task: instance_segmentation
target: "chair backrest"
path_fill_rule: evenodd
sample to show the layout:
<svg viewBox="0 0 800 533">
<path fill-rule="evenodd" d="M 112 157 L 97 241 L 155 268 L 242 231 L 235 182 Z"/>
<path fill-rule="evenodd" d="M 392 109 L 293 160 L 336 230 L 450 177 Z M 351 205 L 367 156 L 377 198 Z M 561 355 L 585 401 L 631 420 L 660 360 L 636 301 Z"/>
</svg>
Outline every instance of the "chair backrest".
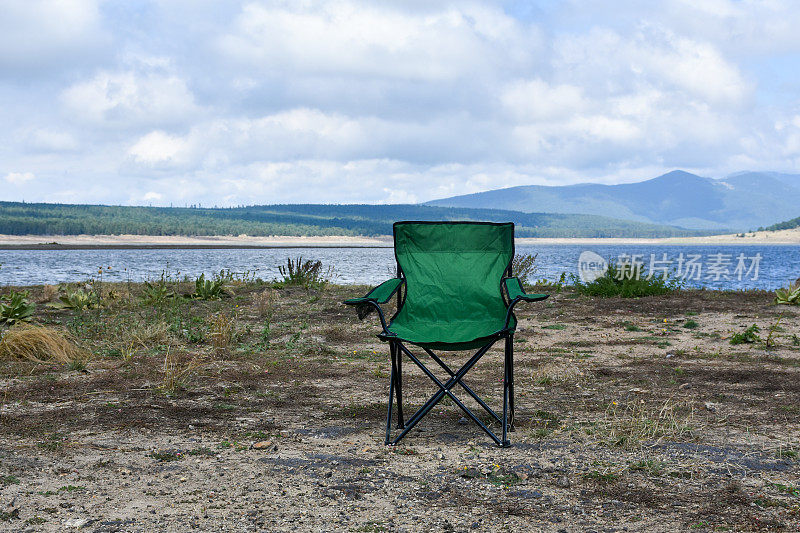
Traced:
<svg viewBox="0 0 800 533">
<path fill-rule="evenodd" d="M 514 223 L 450 222 L 396 222 L 394 226 L 395 253 L 398 265 L 406 279 L 406 299 L 398 314 L 420 320 L 439 322 L 460 321 L 475 322 L 491 318 L 504 318 L 507 310 L 502 291 L 502 278 L 509 270 L 514 254 Z"/>
</svg>

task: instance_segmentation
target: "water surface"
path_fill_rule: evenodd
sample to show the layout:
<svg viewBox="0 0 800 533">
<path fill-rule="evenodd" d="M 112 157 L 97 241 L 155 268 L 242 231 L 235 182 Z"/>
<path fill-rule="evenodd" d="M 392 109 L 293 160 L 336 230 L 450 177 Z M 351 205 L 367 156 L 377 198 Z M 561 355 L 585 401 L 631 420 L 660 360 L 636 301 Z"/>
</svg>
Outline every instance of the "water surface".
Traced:
<svg viewBox="0 0 800 533">
<path fill-rule="evenodd" d="M 278 267 L 286 263 L 288 257 L 318 260 L 335 268 L 335 282 L 347 284 L 375 284 L 391 276 L 394 266 L 394 257 L 392 248 L 315 247 L 308 248 L 232 249 L 128 249 L 58 250 L 0 250 L 0 285 L 25 285 L 79 281 L 98 277 L 99 268 L 103 268 L 103 279 L 109 281 L 138 281 L 157 278 L 165 271 L 174 276 L 194 278 L 204 272 L 208 276 L 223 269 L 239 272 L 248 271 L 265 280 L 280 279 Z M 653 253 L 656 260 L 672 261 L 673 271 L 681 254 L 699 256 L 704 267 L 699 278 L 686 280 L 689 285 L 720 289 L 737 289 L 756 288 L 772 290 L 786 285 L 800 276 L 800 245 L 667 245 L 633 244 L 589 246 L 588 245 L 521 245 L 516 248 L 518 253 L 538 254 L 536 277 L 557 280 L 562 272 L 577 273 L 577 261 L 582 251 L 590 250 L 607 259 L 618 259 L 621 254 L 638 255 L 647 268 Z M 735 269 L 740 253 L 747 259 L 760 255 L 757 276 L 752 270 L 748 275 L 737 276 Z M 731 262 L 727 265 L 728 274 L 709 274 L 709 264 L 720 255 Z"/>
</svg>

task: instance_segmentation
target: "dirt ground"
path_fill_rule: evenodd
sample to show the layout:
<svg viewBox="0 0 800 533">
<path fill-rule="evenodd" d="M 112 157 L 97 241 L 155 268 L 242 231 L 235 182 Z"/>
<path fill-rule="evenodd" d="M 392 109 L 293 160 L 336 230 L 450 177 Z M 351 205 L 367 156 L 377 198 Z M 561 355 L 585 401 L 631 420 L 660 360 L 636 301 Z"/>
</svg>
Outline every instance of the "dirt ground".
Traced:
<svg viewBox="0 0 800 533">
<path fill-rule="evenodd" d="M 364 293 L 364 287 L 280 288 L 251 282 L 231 285 L 232 295 L 216 302 L 175 298 L 168 303 L 141 303 L 141 285 L 103 287 L 104 308 L 82 310 L 49 308 L 54 288 L 29 287 L 38 304 L 35 321 L 70 332 L 93 355 L 88 364 L 45 364 L 22 361 L 0 361 L 0 529 L 11 531 L 282 531 L 709 531 L 800 530 L 800 314 L 796 308 L 771 305 L 771 293 L 684 291 L 666 296 L 636 299 L 592 299 L 563 290 L 542 303 L 518 305 L 519 326 L 515 344 L 517 411 L 511 449 L 498 448 L 449 401 L 440 403 L 396 448 L 383 446 L 389 369 L 387 347 L 374 337 L 378 330 L 374 314 L 362 322 L 340 300 Z M 464 381 L 500 408 L 502 357 L 499 346 L 484 357 Z M 407 361 L 404 388 L 407 414 L 436 390 L 434 385 Z M 730 338 L 757 323 L 762 341 L 732 345 Z M 445 356 L 456 367 L 464 353 Z M 175 283 L 176 292 L 191 290 L 188 285 Z"/>
</svg>

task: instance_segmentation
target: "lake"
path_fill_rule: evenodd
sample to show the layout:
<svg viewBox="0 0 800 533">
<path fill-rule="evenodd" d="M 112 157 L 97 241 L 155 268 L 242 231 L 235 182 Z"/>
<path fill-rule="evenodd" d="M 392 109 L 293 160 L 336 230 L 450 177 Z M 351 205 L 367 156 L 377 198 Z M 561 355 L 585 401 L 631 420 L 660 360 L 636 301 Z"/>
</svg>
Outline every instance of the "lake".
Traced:
<svg viewBox="0 0 800 533">
<path fill-rule="evenodd" d="M 101 266 L 104 281 L 138 281 L 157 278 L 165 271 L 174 276 L 194 278 L 204 272 L 207 276 L 224 269 L 239 272 L 248 271 L 265 280 L 280 279 L 278 267 L 286 263 L 287 257 L 318 260 L 335 268 L 335 282 L 346 284 L 375 284 L 390 277 L 394 263 L 393 249 L 389 248 L 355 248 L 316 247 L 312 248 L 224 249 L 138 249 L 48 250 L 0 250 L 0 285 L 56 284 L 97 278 Z M 647 270 L 652 264 L 657 272 L 664 270 L 680 271 L 688 285 L 718 289 L 742 289 L 755 288 L 771 290 L 785 286 L 800 277 L 800 245 L 686 245 L 617 244 L 613 245 L 519 245 L 516 253 L 538 254 L 535 278 L 558 279 L 562 272 L 575 275 L 578 271 L 578 259 L 583 251 L 592 251 L 607 260 L 641 262 Z"/>
</svg>

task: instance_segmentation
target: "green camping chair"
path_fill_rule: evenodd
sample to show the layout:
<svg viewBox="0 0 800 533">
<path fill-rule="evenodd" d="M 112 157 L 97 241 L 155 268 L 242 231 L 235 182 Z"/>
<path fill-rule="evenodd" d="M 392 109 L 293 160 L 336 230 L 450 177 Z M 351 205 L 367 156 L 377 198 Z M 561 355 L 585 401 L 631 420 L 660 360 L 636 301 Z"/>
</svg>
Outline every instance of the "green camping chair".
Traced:
<svg viewBox="0 0 800 533">
<path fill-rule="evenodd" d="M 514 427 L 513 337 L 516 325 L 513 308 L 520 301 L 544 300 L 549 295 L 525 294 L 519 279 L 511 276 L 511 265 L 514 254 L 514 223 L 458 222 L 396 222 L 393 227 L 398 276 L 376 287 L 363 297 L 346 300 L 345 304 L 356 306 L 360 320 L 377 309 L 383 330 L 377 337 L 389 343 L 391 368 L 385 445 L 396 445 L 445 395 L 451 399 L 500 446 L 510 446 L 506 433 Z M 505 341 L 502 417 L 489 407 L 463 380 L 464 376 L 500 338 Z M 407 355 L 437 386 L 439 390 L 404 423 L 402 399 L 402 355 Z M 458 385 L 495 420 L 502 424 L 502 438 L 498 438 L 452 391 Z M 451 351 L 478 350 L 461 368 L 454 372 L 434 351 Z M 405 344 L 417 345 L 450 376 L 442 383 Z M 397 311 L 388 324 L 379 304 L 386 303 L 397 294 Z M 398 437 L 390 440 L 394 399 L 397 403 Z"/>
</svg>

